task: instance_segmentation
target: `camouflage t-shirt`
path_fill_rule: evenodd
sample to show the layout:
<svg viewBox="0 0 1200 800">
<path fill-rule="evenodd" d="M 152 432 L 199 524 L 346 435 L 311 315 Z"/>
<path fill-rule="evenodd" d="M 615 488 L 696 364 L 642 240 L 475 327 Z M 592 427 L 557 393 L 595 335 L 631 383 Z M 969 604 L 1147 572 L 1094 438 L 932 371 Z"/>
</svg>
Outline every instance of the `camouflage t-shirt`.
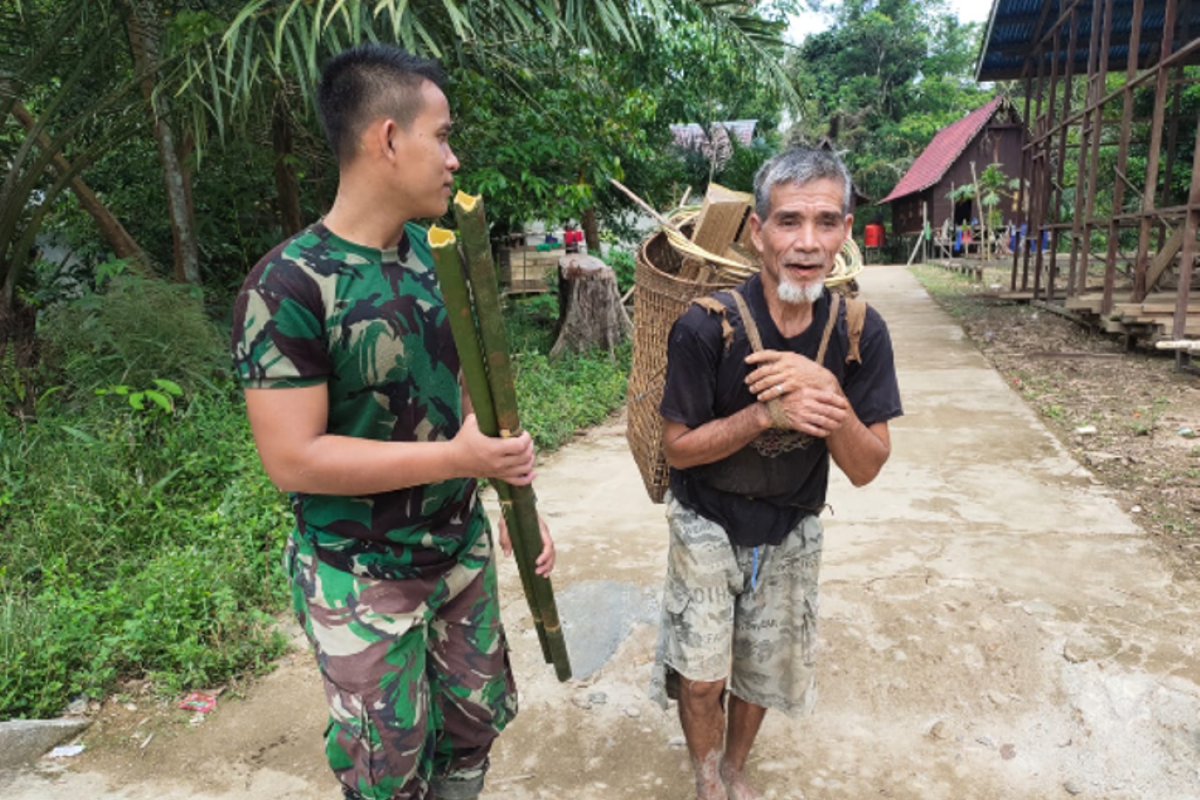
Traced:
<svg viewBox="0 0 1200 800">
<path fill-rule="evenodd" d="M 326 384 L 329 398 L 327 433 L 383 441 L 442 441 L 454 438 L 461 425 L 459 360 L 422 228 L 409 224 L 397 248 L 380 251 L 345 241 L 318 223 L 279 245 L 254 266 L 235 304 L 232 341 L 234 371 L 244 388 L 284 388 Z M 450 566 L 482 535 L 486 521 L 476 497 L 476 481 L 459 479 L 366 496 L 291 494 L 298 545 L 313 548 L 323 561 L 355 574 L 391 579 L 436 575 Z"/>
</svg>

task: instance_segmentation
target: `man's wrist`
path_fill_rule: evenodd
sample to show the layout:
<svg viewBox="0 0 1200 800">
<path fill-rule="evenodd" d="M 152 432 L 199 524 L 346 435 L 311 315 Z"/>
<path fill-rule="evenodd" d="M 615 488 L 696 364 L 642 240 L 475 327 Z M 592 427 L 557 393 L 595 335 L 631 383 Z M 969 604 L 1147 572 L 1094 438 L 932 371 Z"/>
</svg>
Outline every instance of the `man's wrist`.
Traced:
<svg viewBox="0 0 1200 800">
<path fill-rule="evenodd" d="M 456 438 L 446 440 L 447 456 L 446 460 L 450 473 L 447 479 L 464 478 L 479 478 L 484 476 L 472 474 L 472 467 L 467 461 L 467 451 Z"/>
<path fill-rule="evenodd" d="M 747 407 L 751 414 L 756 434 L 764 432 L 772 427 L 772 421 L 769 408 L 765 401 L 758 401 Z"/>
</svg>

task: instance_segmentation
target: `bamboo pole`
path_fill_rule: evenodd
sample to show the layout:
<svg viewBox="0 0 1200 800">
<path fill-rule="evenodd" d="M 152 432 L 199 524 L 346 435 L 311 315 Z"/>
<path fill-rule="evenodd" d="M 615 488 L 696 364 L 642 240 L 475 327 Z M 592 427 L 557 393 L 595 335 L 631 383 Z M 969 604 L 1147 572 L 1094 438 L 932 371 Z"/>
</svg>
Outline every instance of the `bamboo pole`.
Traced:
<svg viewBox="0 0 1200 800">
<path fill-rule="evenodd" d="M 480 340 L 484 350 L 488 378 L 501 436 L 515 436 L 521 433 L 511 361 L 502 315 L 482 199 L 459 192 L 454 200 L 454 210 L 462 238 L 467 266 L 467 274 L 476 313 Z M 550 580 L 532 573 L 531 581 L 537 607 L 540 611 L 552 662 L 560 681 L 569 680 L 571 673 L 567 651 Z M 534 559 L 542 552 L 540 527 L 534 492 L 530 486 L 511 486 L 512 506 L 516 527 L 510 530 L 511 537 L 524 537 L 531 573 Z"/>
<path fill-rule="evenodd" d="M 469 294 L 455 235 L 450 231 L 434 226 L 429 230 L 429 242 L 436 272 L 447 310 L 448 319 L 462 366 L 464 379 L 480 431 L 489 436 L 499 436 L 499 428 Z M 530 606 L 531 613 L 546 662 L 550 663 L 552 659 L 531 579 L 533 568 L 524 539 L 515 534 L 516 527 L 510 486 L 502 481 L 494 481 L 495 486 L 507 527 L 524 593 Z"/>
</svg>

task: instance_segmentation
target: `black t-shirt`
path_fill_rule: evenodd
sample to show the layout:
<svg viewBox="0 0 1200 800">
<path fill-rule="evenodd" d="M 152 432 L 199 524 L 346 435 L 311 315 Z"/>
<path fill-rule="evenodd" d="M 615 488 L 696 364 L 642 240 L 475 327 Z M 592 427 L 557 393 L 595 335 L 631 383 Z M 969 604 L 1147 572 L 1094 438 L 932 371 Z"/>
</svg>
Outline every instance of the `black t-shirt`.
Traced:
<svg viewBox="0 0 1200 800">
<path fill-rule="evenodd" d="M 720 462 L 670 472 L 670 491 L 680 502 L 723 527 L 735 544 L 745 546 L 777 544 L 807 515 L 819 512 L 825 503 L 829 469 L 829 454 L 825 439 L 771 430 L 757 441 Z M 668 343 L 668 362 L 661 415 L 694 429 L 714 419 L 728 417 L 757 401 L 744 382 L 749 370 L 745 358 L 753 352 L 730 293 L 716 293 L 735 332 L 727 350 L 720 316 L 694 304 L 673 324 Z M 848 337 L 843 306 L 827 349 L 824 365 L 836 376 L 859 419 L 867 426 L 902 415 L 890 336 L 882 317 L 869 305 L 860 342 L 861 363 L 846 364 Z M 739 287 L 759 330 L 764 349 L 789 350 L 815 359 L 829 316 L 831 298 L 827 290 L 814 307 L 812 323 L 800 335 L 786 339 L 777 329 L 768 311 L 760 278 L 755 275 Z M 764 497 L 714 488 L 713 483 L 727 485 L 730 476 L 757 470 L 782 490 Z"/>
</svg>

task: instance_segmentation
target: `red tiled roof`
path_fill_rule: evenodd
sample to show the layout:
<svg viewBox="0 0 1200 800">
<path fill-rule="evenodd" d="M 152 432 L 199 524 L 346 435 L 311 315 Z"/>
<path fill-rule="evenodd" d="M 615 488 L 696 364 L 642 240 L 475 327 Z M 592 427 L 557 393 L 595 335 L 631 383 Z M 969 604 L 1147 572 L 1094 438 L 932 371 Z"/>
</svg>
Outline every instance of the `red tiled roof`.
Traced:
<svg viewBox="0 0 1200 800">
<path fill-rule="evenodd" d="M 990 120 L 1000 106 L 1003 98 L 997 97 L 988 103 L 938 132 L 927 147 L 916 160 L 887 197 L 879 201 L 880 205 L 925 189 L 937 183 Z"/>
</svg>

